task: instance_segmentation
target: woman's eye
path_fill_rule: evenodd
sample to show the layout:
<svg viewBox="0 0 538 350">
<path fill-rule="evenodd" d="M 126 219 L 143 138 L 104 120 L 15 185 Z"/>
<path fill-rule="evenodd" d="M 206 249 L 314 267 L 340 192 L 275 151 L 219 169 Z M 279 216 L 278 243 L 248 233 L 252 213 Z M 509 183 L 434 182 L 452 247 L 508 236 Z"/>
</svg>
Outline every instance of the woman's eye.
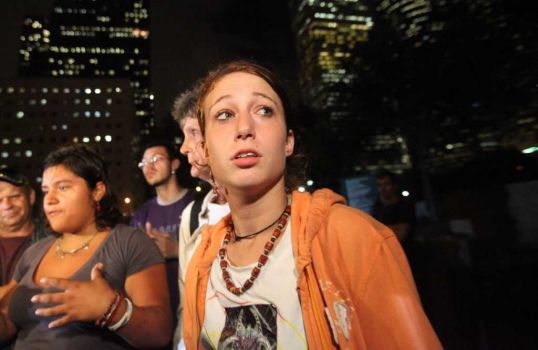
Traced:
<svg viewBox="0 0 538 350">
<path fill-rule="evenodd" d="M 230 112 L 226 111 L 222 111 L 217 113 L 216 118 L 218 120 L 226 120 L 232 117 L 232 114 Z"/>
<path fill-rule="evenodd" d="M 64 191 L 68 189 L 68 186 L 66 185 L 60 185 L 58 188 L 59 190 Z"/>
<path fill-rule="evenodd" d="M 273 115 L 273 109 L 271 107 L 263 106 L 258 110 L 261 115 L 265 116 L 269 116 Z"/>
</svg>

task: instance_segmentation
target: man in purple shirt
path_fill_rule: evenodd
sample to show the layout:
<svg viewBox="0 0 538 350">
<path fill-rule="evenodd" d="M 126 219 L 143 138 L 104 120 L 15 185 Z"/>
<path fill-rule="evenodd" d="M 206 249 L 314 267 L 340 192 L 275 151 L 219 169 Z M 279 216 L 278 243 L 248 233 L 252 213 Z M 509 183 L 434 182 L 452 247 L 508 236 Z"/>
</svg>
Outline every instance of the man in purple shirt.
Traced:
<svg viewBox="0 0 538 350">
<path fill-rule="evenodd" d="M 166 261 L 169 289 L 171 301 L 172 313 L 175 315 L 179 300 L 179 296 L 177 280 L 178 272 L 178 232 L 181 219 L 181 214 L 186 205 L 194 199 L 194 192 L 180 186 L 176 173 L 180 165 L 179 155 L 171 146 L 164 142 L 160 141 L 147 144 L 144 148 L 143 156 L 138 165 L 142 172 L 147 183 L 155 189 L 157 195 L 138 208 L 131 219 L 131 226 L 140 228 L 148 234 L 154 240 Z"/>
</svg>

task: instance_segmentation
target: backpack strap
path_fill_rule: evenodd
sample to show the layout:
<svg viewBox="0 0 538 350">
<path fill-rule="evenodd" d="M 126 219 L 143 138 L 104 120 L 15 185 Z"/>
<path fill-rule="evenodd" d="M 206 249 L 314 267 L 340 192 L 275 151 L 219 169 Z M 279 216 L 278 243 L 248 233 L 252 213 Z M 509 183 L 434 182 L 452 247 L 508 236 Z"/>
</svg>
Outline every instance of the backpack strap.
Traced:
<svg viewBox="0 0 538 350">
<path fill-rule="evenodd" d="M 192 235 L 198 227 L 199 225 L 199 213 L 200 213 L 204 198 L 203 196 L 202 196 L 195 199 L 191 209 L 190 216 L 190 234 Z"/>
</svg>

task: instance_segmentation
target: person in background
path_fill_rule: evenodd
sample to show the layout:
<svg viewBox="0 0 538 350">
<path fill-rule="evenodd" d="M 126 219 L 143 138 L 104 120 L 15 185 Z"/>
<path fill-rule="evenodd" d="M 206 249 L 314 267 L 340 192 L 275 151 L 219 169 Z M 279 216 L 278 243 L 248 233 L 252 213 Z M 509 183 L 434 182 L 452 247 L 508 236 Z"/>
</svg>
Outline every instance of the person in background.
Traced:
<svg viewBox="0 0 538 350">
<path fill-rule="evenodd" d="M 389 171 L 385 170 L 377 173 L 376 178 L 379 197 L 374 205 L 372 216 L 384 224 L 391 228 L 401 243 L 405 246 L 411 241 L 416 222 L 415 211 L 413 203 L 404 199 L 401 195 L 396 175 Z"/>
<path fill-rule="evenodd" d="M 159 348 L 167 344 L 171 337 L 171 318 L 165 268 L 161 254 L 148 236 L 129 227 L 118 223 L 121 218 L 109 180 L 104 159 L 95 149 L 83 144 L 74 144 L 61 147 L 50 153 L 44 161 L 42 178 L 43 208 L 49 225 L 54 234 L 35 243 L 24 252 L 9 283 L 0 288 L 0 341 L 17 336 L 14 349 L 108 349 Z"/>
<path fill-rule="evenodd" d="M 182 324 L 181 320 L 182 308 L 182 293 L 184 289 L 185 276 L 188 263 L 201 239 L 200 231 L 203 226 L 215 224 L 230 211 L 222 192 L 217 191 L 210 191 L 191 202 L 182 213 L 179 235 L 179 277 L 178 281 L 180 289 L 180 306 L 178 310 L 178 323 L 174 337 L 174 344 L 180 343 Z M 209 168 L 200 153 L 202 140 L 201 132 L 196 114 L 196 104 L 199 85 L 195 85 L 191 90 L 187 90 L 176 98 L 171 113 L 185 136 L 179 151 L 186 156 L 191 167 L 190 172 L 191 176 L 205 181 L 213 185 Z"/>
<path fill-rule="evenodd" d="M 166 260 L 168 286 L 170 297 L 170 304 L 174 319 L 174 328 L 176 323 L 176 311 L 179 304 L 179 291 L 177 283 L 178 269 L 178 233 L 182 212 L 188 203 L 194 199 L 194 192 L 183 187 L 178 183 L 177 172 L 180 166 L 179 154 L 166 142 L 159 140 L 144 145 L 142 158 L 138 165 L 148 185 L 155 189 L 156 196 L 143 204 L 135 211 L 130 223 L 131 227 L 140 228 L 148 234 L 155 242 L 161 253 Z"/>
<path fill-rule="evenodd" d="M 16 264 L 26 248 L 36 241 L 45 236 L 45 230 L 33 220 L 33 209 L 35 202 L 35 192 L 27 178 L 20 173 L 8 168 L 0 169 L 0 285 L 3 285 L 11 281 Z"/>
<path fill-rule="evenodd" d="M 252 62 L 238 61 L 220 66 L 203 80 L 198 99 L 198 116 L 204 142 L 204 156 L 219 187 L 225 195 L 232 212 L 215 225 L 203 227 L 201 241 L 186 270 L 183 317 L 183 337 L 187 349 L 209 348 L 362 349 L 440 349 L 441 345 L 422 308 L 410 269 L 401 246 L 391 230 L 363 212 L 346 206 L 342 197 L 327 189 L 318 190 L 311 194 L 292 190 L 297 187 L 290 172 L 295 143 L 294 133 L 289 127 L 292 116 L 289 100 L 282 85 L 272 72 Z"/>
<path fill-rule="evenodd" d="M 16 265 L 25 250 L 33 243 L 46 236 L 43 226 L 39 225 L 38 221 L 34 219 L 35 192 L 26 176 L 25 176 L 13 169 L 5 168 L 0 170 L 0 286 L 4 285 L 11 281 Z M 12 341 L 2 344 L 0 341 L 0 349 L 10 349 L 12 346 Z"/>
</svg>

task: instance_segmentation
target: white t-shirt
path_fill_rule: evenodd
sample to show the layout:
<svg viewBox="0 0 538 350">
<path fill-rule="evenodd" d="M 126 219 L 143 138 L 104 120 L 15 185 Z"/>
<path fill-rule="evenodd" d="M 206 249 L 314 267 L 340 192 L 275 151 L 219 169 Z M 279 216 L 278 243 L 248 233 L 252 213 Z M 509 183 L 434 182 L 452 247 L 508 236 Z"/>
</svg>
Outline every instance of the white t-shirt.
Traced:
<svg viewBox="0 0 538 350">
<path fill-rule="evenodd" d="M 237 296 L 227 290 L 223 279 L 218 257 L 213 263 L 207 290 L 204 322 L 201 337 L 205 348 L 233 349 L 240 348 L 271 349 L 307 349 L 307 345 L 301 308 L 297 290 L 297 273 L 293 254 L 291 238 L 291 219 L 290 219 L 279 243 L 269 255 L 268 261 L 261 271 L 253 286 L 242 295 Z M 249 278 L 252 269 L 256 263 L 247 266 L 237 267 L 229 263 L 228 270 L 235 285 L 239 287 Z"/>
</svg>

